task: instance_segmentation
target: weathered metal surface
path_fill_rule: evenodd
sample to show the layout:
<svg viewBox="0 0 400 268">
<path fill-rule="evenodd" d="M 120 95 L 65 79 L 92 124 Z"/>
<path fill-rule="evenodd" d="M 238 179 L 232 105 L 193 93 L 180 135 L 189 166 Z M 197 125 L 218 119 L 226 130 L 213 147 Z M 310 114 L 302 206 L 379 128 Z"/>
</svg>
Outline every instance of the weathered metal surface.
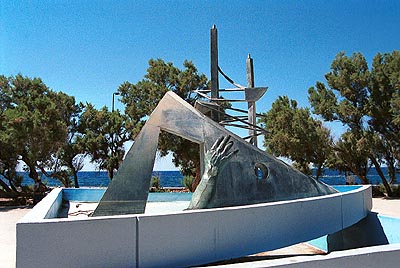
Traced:
<svg viewBox="0 0 400 268">
<path fill-rule="evenodd" d="M 146 205 L 152 173 L 152 168 L 154 164 L 160 128 L 147 123 L 141 131 L 125 158 L 115 177 L 111 182 L 93 214 L 93 216 L 119 215 L 139 213 L 143 213 Z"/>
<path fill-rule="evenodd" d="M 195 193 L 194 193 L 190 203 L 188 209 L 195 209 L 208 208 L 210 201 L 215 194 L 216 189 L 216 185 L 219 173 L 222 172 L 230 158 L 239 152 L 238 150 L 230 151 L 233 145 L 233 141 L 229 141 L 230 136 L 225 136 L 227 137 L 222 137 L 216 141 L 210 150 L 205 154 L 204 161 L 205 171 L 199 184 L 196 189 Z"/>
<path fill-rule="evenodd" d="M 276 182 L 267 182 L 275 177 L 270 177 L 271 173 L 268 162 L 264 162 L 260 161 L 253 164 L 254 174 L 247 174 L 247 177 L 256 177 L 256 183 L 257 191 L 248 195 L 245 190 L 236 198 L 245 204 L 262 203 L 260 202 L 283 200 L 322 195 L 338 192 L 331 187 L 317 181 L 300 173 L 299 176 L 291 176 L 289 180 L 282 179 L 280 184 Z M 218 180 L 222 180 L 219 175 L 222 174 L 227 163 L 234 155 L 238 154 L 240 146 L 234 146 L 233 142 L 229 141 L 230 136 L 219 138 L 210 150 L 205 155 L 205 170 L 199 184 L 194 193 L 188 209 L 198 209 L 219 207 L 223 207 L 228 205 L 242 205 L 242 203 L 227 203 L 215 201 L 217 190 Z M 272 187 L 278 186 L 280 190 L 274 192 Z M 270 200 L 267 198 L 276 198 L 276 200 Z M 279 191 L 283 191 L 281 197 Z M 240 180 L 240 178 L 235 178 L 235 180 Z M 243 159 L 244 163 L 247 160 Z"/>
<path fill-rule="evenodd" d="M 213 98 L 207 95 L 208 91 L 207 90 L 195 91 L 197 94 L 211 101 L 218 102 L 247 102 L 254 101 L 254 102 L 260 99 L 265 93 L 268 89 L 268 87 L 255 87 L 251 88 L 243 87 L 244 88 L 235 89 L 231 89 L 219 90 L 219 92 L 236 92 L 236 91 L 240 92 L 244 91 L 245 95 L 243 99 L 238 99 L 218 98 Z"/>
<path fill-rule="evenodd" d="M 201 159 L 204 159 L 204 152 L 207 152 L 218 138 L 230 135 L 233 143 L 233 150 L 240 150 L 226 162 L 226 166 L 218 175 L 215 186 L 215 192 L 210 199 L 208 207 L 222 207 L 292 199 L 322 195 L 335 192 L 332 188 L 301 173 L 285 163 L 249 144 L 239 137 L 224 128 L 201 113 L 172 92 L 168 92 L 163 98 L 155 109 L 132 146 L 114 179 L 109 186 L 94 214 L 95 216 L 139 213 L 143 213 L 147 199 L 155 156 L 157 143 L 160 130 L 166 131 L 200 144 L 201 152 Z M 258 170 L 264 171 L 263 176 L 255 175 Z"/>
<path fill-rule="evenodd" d="M 245 99 L 247 102 L 252 101 L 258 101 L 266 92 L 268 88 L 266 87 L 253 87 L 251 88 L 245 88 Z"/>
<path fill-rule="evenodd" d="M 211 99 L 219 99 L 219 88 L 218 67 L 218 33 L 217 29 L 215 25 L 214 24 L 210 31 L 210 59 L 211 81 Z M 220 114 L 216 111 L 211 111 L 211 116 L 210 116 L 214 121 L 219 122 L 220 116 Z"/>
<path fill-rule="evenodd" d="M 253 88 L 254 86 L 254 71 L 253 60 L 250 56 L 250 53 L 247 58 L 246 61 L 247 85 L 248 88 Z M 255 126 L 257 122 L 255 121 L 257 120 L 256 115 L 256 102 L 254 101 L 249 101 L 248 104 L 248 120 L 250 125 Z M 258 146 L 256 129 L 252 127 L 249 130 L 250 143 L 257 147 Z"/>
</svg>

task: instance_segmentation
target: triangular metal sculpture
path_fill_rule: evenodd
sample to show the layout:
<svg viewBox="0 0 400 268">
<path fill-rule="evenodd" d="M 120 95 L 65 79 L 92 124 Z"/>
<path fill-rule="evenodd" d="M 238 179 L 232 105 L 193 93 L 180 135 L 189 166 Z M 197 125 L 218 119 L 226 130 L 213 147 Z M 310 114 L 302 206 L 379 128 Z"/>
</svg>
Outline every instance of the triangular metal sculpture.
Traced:
<svg viewBox="0 0 400 268">
<path fill-rule="evenodd" d="M 334 189 L 301 173 L 277 158 L 264 152 L 240 138 L 203 114 L 172 92 L 167 92 L 159 103 L 142 129 L 125 158 L 116 176 L 110 184 L 94 213 L 93 216 L 133 214 L 144 213 L 148 196 L 159 136 L 161 130 L 183 137 L 200 145 L 201 159 L 203 160 L 205 154 L 220 137 L 230 136 L 233 143 L 233 149 L 238 151 L 228 162 L 222 172 L 218 174 L 218 179 L 208 205 L 209 208 L 251 204 L 323 195 L 336 192 Z"/>
</svg>

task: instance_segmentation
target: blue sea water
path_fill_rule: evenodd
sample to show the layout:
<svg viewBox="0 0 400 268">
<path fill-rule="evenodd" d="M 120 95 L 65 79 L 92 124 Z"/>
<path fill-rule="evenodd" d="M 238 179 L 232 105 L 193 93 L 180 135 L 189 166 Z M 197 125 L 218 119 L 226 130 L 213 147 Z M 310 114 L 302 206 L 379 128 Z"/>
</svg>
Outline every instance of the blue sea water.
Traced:
<svg viewBox="0 0 400 268">
<path fill-rule="evenodd" d="M 108 177 L 107 172 L 101 171 L 83 171 L 78 173 L 78 177 L 79 183 L 81 187 L 107 187 L 111 181 Z M 183 187 L 182 181 L 183 175 L 178 171 L 153 171 L 153 176 L 159 176 L 162 187 Z M 347 181 L 345 174 L 339 172 L 335 170 L 325 170 L 324 175 L 320 180 L 330 185 L 345 185 Z M 376 185 L 381 183 L 381 180 L 375 169 L 371 169 L 368 175 L 369 183 Z M 42 180 L 49 186 L 62 186 L 57 180 L 51 178 L 43 177 Z M 33 183 L 31 179 L 29 178 L 27 173 L 23 172 L 19 173 L 24 177 L 23 185 L 32 185 Z M 359 177 L 353 176 L 355 184 L 361 184 L 361 181 L 357 178 Z M 386 175 L 386 170 L 384 167 L 383 170 Z M 400 175 L 399 173 L 396 178 L 399 179 Z"/>
<path fill-rule="evenodd" d="M 320 180 L 330 185 L 344 185 L 352 179 L 354 184 L 362 184 L 361 180 L 356 176 L 354 175 L 347 176 L 342 172 L 340 172 L 336 170 L 326 169 L 322 177 L 320 177 Z M 368 173 L 367 178 L 370 184 L 374 185 L 378 185 L 382 183 L 382 181 L 375 168 L 371 168 Z M 386 166 L 381 168 L 387 180 L 389 179 L 387 175 L 387 170 Z M 399 172 L 396 175 L 396 183 L 399 182 L 400 176 Z"/>
<path fill-rule="evenodd" d="M 80 187 L 107 187 L 110 182 L 107 172 L 103 171 L 82 171 L 78 173 L 78 181 Z M 153 171 L 153 176 L 158 176 L 160 179 L 162 187 L 183 187 L 182 181 L 183 175 L 178 171 Z M 42 176 L 42 180 L 46 185 L 51 187 L 62 186 L 58 180 L 53 179 Z M 32 185 L 33 183 L 32 179 L 29 178 L 28 173 L 24 172 L 18 173 L 23 176 L 23 185 Z"/>
</svg>

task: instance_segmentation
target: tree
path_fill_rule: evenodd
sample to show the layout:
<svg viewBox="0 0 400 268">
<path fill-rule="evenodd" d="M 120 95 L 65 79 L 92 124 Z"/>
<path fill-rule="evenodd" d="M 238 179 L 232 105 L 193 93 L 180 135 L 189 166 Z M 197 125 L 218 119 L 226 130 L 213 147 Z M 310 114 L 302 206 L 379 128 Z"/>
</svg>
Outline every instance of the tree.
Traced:
<svg viewBox="0 0 400 268">
<path fill-rule="evenodd" d="M 13 146 L 3 142 L 5 140 L 3 136 L 4 132 L 4 129 L 0 129 L 0 180 L 0 197 L 17 197 L 19 194 L 18 188 L 20 188 L 22 181 L 22 177 L 17 174 L 16 169 L 18 162 L 18 155 Z M 1 126 L 4 121 L 2 119 L 0 125 Z"/>
<path fill-rule="evenodd" d="M 15 169 L 15 160 L 23 161 L 30 176 L 35 182 L 45 188 L 42 182 L 38 171 L 46 172 L 46 169 L 55 155 L 63 145 L 68 135 L 68 126 L 75 102 L 74 98 L 67 95 L 61 92 L 54 92 L 45 85 L 40 78 L 30 78 L 17 75 L 18 76 L 6 78 L 2 75 L 1 80 L 2 118 L 0 139 L 2 144 L 7 144 L 7 149 L 3 158 L 6 164 L 8 174 L 14 174 L 11 169 Z"/>
<path fill-rule="evenodd" d="M 310 164 L 314 164 L 317 168 L 317 179 L 322 173 L 323 167 L 329 155 L 332 141 L 329 130 L 323 126 L 321 122 L 312 118 L 307 108 L 298 108 L 296 100 L 291 100 L 286 96 L 280 96 L 272 105 L 272 109 L 265 114 L 260 121 L 268 131 L 264 139 L 264 145 L 267 151 L 276 156 L 286 157 L 291 159 L 299 170 L 306 174 L 311 174 Z"/>
<path fill-rule="evenodd" d="M 399 127 L 398 123 L 399 109 L 398 103 L 400 72 L 400 55 L 398 51 L 391 53 L 377 54 L 374 59 L 370 70 L 366 61 L 360 52 L 348 57 L 343 52 L 338 54 L 331 65 L 331 71 L 325 76 L 328 86 L 318 81 L 314 87 L 309 88 L 309 99 L 315 113 L 321 115 L 326 121 L 338 121 L 347 127 L 347 131 L 342 138 L 344 142 L 335 147 L 336 152 L 345 153 L 343 145 L 358 149 L 356 153 L 348 151 L 345 157 L 348 163 L 354 158 L 353 163 L 358 163 L 359 167 L 353 167 L 351 171 L 366 169 L 365 158 L 373 164 L 381 178 L 388 194 L 391 195 L 391 188 L 381 168 L 382 164 L 387 165 L 390 182 L 395 180 L 395 167 L 399 160 Z"/>
<path fill-rule="evenodd" d="M 73 177 L 74 183 L 74 188 L 79 188 L 78 173 L 84 166 L 84 160 L 86 155 L 85 146 L 82 140 L 83 140 L 84 130 L 81 123 L 81 117 L 84 106 L 82 102 L 71 107 L 73 111 L 70 118 L 68 128 L 68 135 L 63 146 L 59 150 L 56 155 L 53 162 L 50 167 L 53 171 L 53 176 L 58 176 L 59 180 L 64 181 L 64 185 L 69 188 L 70 177 Z"/>
<path fill-rule="evenodd" d="M 396 122 L 400 111 L 400 107 L 396 105 L 400 91 L 400 51 L 395 51 L 392 53 L 378 54 L 374 57 L 371 70 L 371 79 L 369 87 L 370 94 L 369 103 L 369 114 L 370 118 L 369 123 L 370 127 L 370 131 L 376 135 L 375 147 L 378 155 L 382 155 L 376 159 L 382 158 L 387 166 L 390 183 L 395 182 L 396 171 L 395 167 L 400 160 L 400 148 L 399 144 L 400 138 L 400 127 Z"/>
<path fill-rule="evenodd" d="M 114 171 L 118 170 L 119 167 L 122 162 L 125 152 L 123 144 L 132 138 L 132 128 L 129 127 L 129 121 L 128 117 L 120 113 L 118 110 L 109 112 L 105 106 L 100 110 L 95 109 L 93 105 L 87 104 L 81 116 L 80 121 L 81 127 L 83 130 L 84 136 L 78 138 L 78 143 L 84 146 L 87 153 L 91 156 L 91 160 L 99 165 L 99 169 L 103 170 L 107 170 L 109 178 L 112 180 L 114 176 Z"/>
<path fill-rule="evenodd" d="M 16 171 L 16 167 L 18 164 L 18 155 L 17 148 L 12 141 L 12 137 L 7 129 L 8 125 L 8 118 L 6 114 L 6 110 L 12 106 L 12 101 L 10 95 L 7 93 L 11 90 L 11 86 L 8 80 L 5 76 L 0 76 L 0 149 L 0 173 L 1 177 L 0 182 L 0 196 L 10 197 L 14 197 L 18 195 L 18 191 L 17 188 L 21 186 L 21 182 L 22 178 L 17 175 Z"/>
<path fill-rule="evenodd" d="M 208 89 L 208 82 L 205 74 L 199 74 L 197 69 L 192 62 L 186 61 L 183 63 L 184 69 L 180 70 L 170 62 L 166 63 L 161 59 L 151 59 L 144 79 L 135 84 L 128 82 L 121 84 L 118 90 L 121 95 L 121 102 L 125 104 L 125 112 L 130 118 L 132 122 L 132 126 L 137 130 L 141 128 L 150 114 L 167 91 L 171 90 L 193 106 L 198 97 L 191 91 L 198 90 Z M 173 161 L 176 166 L 180 166 L 183 175 L 193 175 L 200 179 L 200 167 L 199 146 L 192 142 L 168 133 L 163 133 L 160 137 L 159 148 L 161 155 L 165 156 L 169 151 L 173 151 Z"/>
<path fill-rule="evenodd" d="M 358 176 L 363 184 L 368 184 L 369 182 L 367 175 L 371 167 L 371 163 L 368 160 L 369 145 L 370 141 L 368 137 L 364 137 L 360 138 L 360 136 L 356 135 L 349 131 L 345 131 L 340 138 L 332 147 L 332 153 L 328 159 L 328 167 L 344 172 L 350 172 Z"/>
<path fill-rule="evenodd" d="M 52 157 L 45 162 L 41 163 L 38 167 L 42 173 L 47 177 L 52 177 L 60 181 L 64 187 L 72 187 L 71 177 L 73 178 L 74 186 L 79 189 L 78 173 L 83 167 L 83 163 L 86 152 L 85 151 L 85 147 L 81 143 L 79 138 L 83 136 L 80 124 L 80 117 L 83 107 L 83 103 L 76 104 L 74 98 L 61 93 L 68 98 L 60 98 L 57 102 L 57 106 L 66 123 L 67 130 L 67 134 L 61 144 L 56 153 L 53 154 Z"/>
</svg>

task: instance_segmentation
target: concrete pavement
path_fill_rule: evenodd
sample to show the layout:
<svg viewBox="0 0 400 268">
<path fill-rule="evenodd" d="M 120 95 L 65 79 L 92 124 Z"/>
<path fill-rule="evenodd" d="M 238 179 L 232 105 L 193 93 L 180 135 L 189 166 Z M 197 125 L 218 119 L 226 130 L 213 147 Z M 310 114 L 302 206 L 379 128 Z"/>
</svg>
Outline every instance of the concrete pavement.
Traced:
<svg viewBox="0 0 400 268">
<path fill-rule="evenodd" d="M 31 209 L 27 206 L 19 207 L 12 207 L 4 206 L 0 208 L 0 268 L 10 268 L 15 267 L 16 253 L 16 223 Z"/>
<path fill-rule="evenodd" d="M 373 205 L 372 212 L 374 212 L 378 213 L 382 215 L 396 217 L 400 218 L 400 199 L 395 199 L 377 198 L 373 198 Z"/>
</svg>

